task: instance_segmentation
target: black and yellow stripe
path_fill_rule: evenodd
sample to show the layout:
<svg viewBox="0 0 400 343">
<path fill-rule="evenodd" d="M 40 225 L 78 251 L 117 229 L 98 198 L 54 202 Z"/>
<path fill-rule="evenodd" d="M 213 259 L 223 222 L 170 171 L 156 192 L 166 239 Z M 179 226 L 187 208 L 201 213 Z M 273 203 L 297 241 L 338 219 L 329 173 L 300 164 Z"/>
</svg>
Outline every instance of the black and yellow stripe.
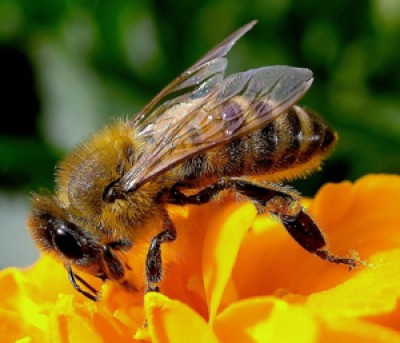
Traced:
<svg viewBox="0 0 400 343">
<path fill-rule="evenodd" d="M 321 161 L 334 145 L 336 140 L 336 133 L 316 115 L 297 106 L 294 106 L 263 127 L 246 136 L 241 137 L 225 145 L 214 148 L 196 157 L 186 161 L 176 170 L 181 177 L 183 182 L 192 182 L 201 184 L 226 176 L 261 176 L 274 179 L 291 178 L 304 174 L 319 167 Z M 244 106 L 243 99 L 237 105 Z"/>
</svg>

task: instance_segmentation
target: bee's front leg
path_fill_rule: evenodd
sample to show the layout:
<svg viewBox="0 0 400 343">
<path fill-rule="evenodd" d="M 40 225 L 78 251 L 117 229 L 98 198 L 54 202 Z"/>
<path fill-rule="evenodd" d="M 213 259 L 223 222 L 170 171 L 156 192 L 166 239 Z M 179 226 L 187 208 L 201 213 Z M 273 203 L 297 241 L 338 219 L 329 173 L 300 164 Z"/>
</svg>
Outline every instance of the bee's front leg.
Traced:
<svg viewBox="0 0 400 343">
<path fill-rule="evenodd" d="M 173 242 L 176 238 L 176 231 L 174 226 L 172 222 L 167 215 L 164 224 L 164 230 L 152 238 L 147 255 L 145 268 L 146 274 L 147 287 L 146 292 L 159 292 L 159 288 L 158 284 L 162 279 L 163 270 L 161 252 L 161 244 L 167 242 Z"/>
</svg>

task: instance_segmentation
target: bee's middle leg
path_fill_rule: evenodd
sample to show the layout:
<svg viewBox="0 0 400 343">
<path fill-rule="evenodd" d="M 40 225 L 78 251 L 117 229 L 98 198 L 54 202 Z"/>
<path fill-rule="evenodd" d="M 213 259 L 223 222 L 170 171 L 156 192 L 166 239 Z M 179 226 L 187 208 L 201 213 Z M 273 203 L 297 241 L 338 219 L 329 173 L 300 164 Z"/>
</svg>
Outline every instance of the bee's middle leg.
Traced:
<svg viewBox="0 0 400 343">
<path fill-rule="evenodd" d="M 329 262 L 347 265 L 350 270 L 362 262 L 354 258 L 340 257 L 331 254 L 326 248 L 326 242 L 322 232 L 314 221 L 304 210 L 300 204 L 300 197 L 295 193 L 276 185 L 262 186 L 242 179 L 230 178 L 224 178 L 192 195 L 187 196 L 180 191 L 180 185 L 173 187 L 170 192 L 168 202 L 180 205 L 189 204 L 195 204 L 200 205 L 208 202 L 220 192 L 230 188 L 234 189 L 239 193 L 247 197 L 264 209 L 277 216 L 281 221 L 288 232 L 298 244 L 308 251 Z"/>
</svg>

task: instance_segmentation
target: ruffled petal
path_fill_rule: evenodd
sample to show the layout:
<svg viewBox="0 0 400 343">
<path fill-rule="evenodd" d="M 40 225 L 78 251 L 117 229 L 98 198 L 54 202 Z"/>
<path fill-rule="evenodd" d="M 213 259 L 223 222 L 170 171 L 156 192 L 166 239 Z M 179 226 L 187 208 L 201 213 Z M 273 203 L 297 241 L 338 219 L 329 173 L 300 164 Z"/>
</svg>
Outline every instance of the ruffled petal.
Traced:
<svg viewBox="0 0 400 343">
<path fill-rule="evenodd" d="M 170 299 L 158 293 L 150 293 L 145 296 L 145 309 L 149 332 L 154 342 L 163 343 L 171 342 L 178 343 L 180 342 L 185 343 L 202 343 L 217 343 L 218 341 L 211 328 L 202 317 L 186 305 L 178 301 Z"/>
<path fill-rule="evenodd" d="M 249 203 L 239 204 L 231 203 L 218 210 L 218 215 L 213 217 L 209 224 L 204 243 L 203 258 L 203 276 L 206 294 L 206 299 L 209 306 L 209 320 L 212 322 L 219 308 L 234 266 L 239 248 L 244 235 L 250 227 L 257 213 L 255 207 Z M 225 304 L 237 300 L 236 292 L 231 289 L 235 286 L 231 283 L 227 295 L 230 299 L 224 298 Z"/>
<path fill-rule="evenodd" d="M 350 279 L 335 287 L 330 289 L 309 295 L 307 300 L 305 306 L 322 317 L 330 318 L 343 316 L 356 318 L 372 316 L 376 317 L 397 311 L 397 304 L 400 298 L 400 262 L 400 249 L 394 250 L 377 254 L 369 260 L 370 266 L 360 268 Z"/>
<path fill-rule="evenodd" d="M 334 343 L 340 342 L 363 343 L 377 343 L 400 342 L 400 334 L 393 330 L 386 328 L 383 326 L 375 325 L 364 321 L 351 318 L 336 318 L 338 319 L 327 321 L 320 321 L 319 334 L 318 340 L 315 342 Z"/>
<path fill-rule="evenodd" d="M 215 331 L 222 342 L 238 343 L 271 342 L 316 342 L 318 330 L 318 323 L 306 309 L 301 306 L 295 305 L 291 305 L 284 301 L 270 297 L 259 297 L 241 301 L 235 303 L 228 307 L 218 315 L 215 321 L 214 326 Z"/>
</svg>

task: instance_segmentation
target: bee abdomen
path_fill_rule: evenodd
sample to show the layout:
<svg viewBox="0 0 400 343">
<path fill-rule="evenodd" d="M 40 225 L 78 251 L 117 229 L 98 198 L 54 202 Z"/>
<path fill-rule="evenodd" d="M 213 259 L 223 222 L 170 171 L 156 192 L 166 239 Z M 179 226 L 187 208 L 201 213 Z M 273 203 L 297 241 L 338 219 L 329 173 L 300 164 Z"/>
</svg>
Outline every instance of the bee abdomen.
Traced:
<svg viewBox="0 0 400 343">
<path fill-rule="evenodd" d="M 251 148 L 247 150 L 247 154 L 252 156 L 252 164 L 247 164 L 245 170 L 245 174 L 249 175 L 271 173 L 279 172 L 288 169 L 297 167 L 319 157 L 321 159 L 333 146 L 336 140 L 336 135 L 319 117 L 297 106 L 292 106 L 287 113 L 281 115 L 262 129 L 255 132 L 248 137 L 251 142 Z"/>
<path fill-rule="evenodd" d="M 274 120 L 261 129 L 257 130 L 250 134 L 239 138 L 225 145 L 210 150 L 184 163 L 181 168 L 181 174 L 184 180 L 203 183 L 204 179 L 215 178 L 226 176 L 242 176 L 265 175 L 277 173 L 295 168 L 303 165 L 307 165 L 310 160 L 320 160 L 333 146 L 336 140 L 336 135 L 319 117 L 297 106 L 293 106 L 287 112 L 280 115 Z M 316 164 L 305 169 L 316 169 Z"/>
</svg>

